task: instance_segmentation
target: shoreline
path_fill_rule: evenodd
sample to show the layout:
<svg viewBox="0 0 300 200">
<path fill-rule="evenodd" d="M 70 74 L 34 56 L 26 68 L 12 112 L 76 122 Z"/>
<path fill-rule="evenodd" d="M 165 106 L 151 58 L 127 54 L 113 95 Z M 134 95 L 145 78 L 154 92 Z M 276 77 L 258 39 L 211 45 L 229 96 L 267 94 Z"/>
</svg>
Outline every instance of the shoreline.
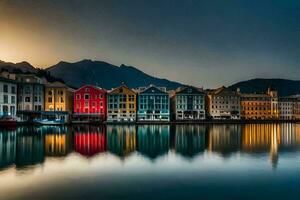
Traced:
<svg viewBox="0 0 300 200">
<path fill-rule="evenodd" d="M 72 126 L 77 125 L 204 125 L 225 124 L 269 124 L 273 123 L 277 124 L 286 123 L 300 123 L 300 120 L 287 120 L 277 119 L 274 119 L 270 120 L 200 120 L 192 121 L 194 120 L 176 121 L 146 121 L 124 122 L 86 122 L 82 122 L 58 124 L 49 125 L 45 124 L 39 124 L 23 122 L 17 122 L 16 126 L 61 126 L 68 125 Z M 0 128 L 4 128 L 6 127 L 1 126 L 0 127 Z"/>
</svg>

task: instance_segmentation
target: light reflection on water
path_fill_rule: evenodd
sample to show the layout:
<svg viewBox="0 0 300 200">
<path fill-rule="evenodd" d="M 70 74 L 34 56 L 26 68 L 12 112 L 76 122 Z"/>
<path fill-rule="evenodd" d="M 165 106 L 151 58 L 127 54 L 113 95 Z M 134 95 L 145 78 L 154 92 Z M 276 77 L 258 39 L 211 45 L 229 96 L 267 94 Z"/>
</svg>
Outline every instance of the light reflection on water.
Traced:
<svg viewBox="0 0 300 200">
<path fill-rule="evenodd" d="M 201 198 L 276 198 L 280 199 L 297 192 L 297 186 L 300 186 L 300 124 L 249 124 L 245 125 L 178 125 L 174 126 L 164 125 L 120 126 L 84 126 L 62 127 L 20 127 L 15 130 L 0 130 L 0 199 L 51 199 L 56 198 L 87 199 L 127 199 Z M 232 187 L 237 188 L 233 192 Z"/>
</svg>

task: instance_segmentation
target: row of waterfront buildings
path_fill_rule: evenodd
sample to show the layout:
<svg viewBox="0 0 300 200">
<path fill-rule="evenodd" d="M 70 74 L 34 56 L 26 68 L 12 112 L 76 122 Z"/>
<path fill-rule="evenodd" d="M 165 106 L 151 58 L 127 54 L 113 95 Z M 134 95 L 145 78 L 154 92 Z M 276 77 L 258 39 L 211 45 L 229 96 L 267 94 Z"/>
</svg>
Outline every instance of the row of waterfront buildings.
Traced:
<svg viewBox="0 0 300 200">
<path fill-rule="evenodd" d="M 270 89 L 264 94 L 245 94 L 238 91 L 232 91 L 224 87 L 212 90 L 204 90 L 196 87 L 188 86 L 169 91 L 165 88 L 152 85 L 134 89 L 129 88 L 124 84 L 110 90 L 106 90 L 97 86 L 87 85 L 75 90 L 60 82 L 49 82 L 32 74 L 13 74 L 6 72 L 2 72 L 0 79 L 0 116 L 16 116 L 23 121 L 30 121 L 36 118 L 63 119 L 67 122 L 124 122 L 147 121 L 169 121 L 174 120 L 179 121 L 190 120 L 223 120 L 227 119 L 236 120 L 274 120 L 278 119 L 287 120 L 296 120 L 300 119 L 300 96 L 297 95 L 285 97 L 279 97 L 276 91 Z"/>
</svg>

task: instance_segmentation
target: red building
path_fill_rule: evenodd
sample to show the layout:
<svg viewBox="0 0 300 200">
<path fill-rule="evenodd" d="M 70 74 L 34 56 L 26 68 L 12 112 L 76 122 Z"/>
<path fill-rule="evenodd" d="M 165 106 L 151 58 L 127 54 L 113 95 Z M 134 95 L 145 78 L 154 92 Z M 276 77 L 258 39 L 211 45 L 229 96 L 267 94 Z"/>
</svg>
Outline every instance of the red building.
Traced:
<svg viewBox="0 0 300 200">
<path fill-rule="evenodd" d="M 98 87 L 89 85 L 85 85 L 74 92 L 74 112 L 75 120 L 90 120 L 88 121 L 94 120 L 98 120 L 102 121 L 106 119 L 106 114 L 107 94 L 106 90 L 103 89 Z"/>
</svg>

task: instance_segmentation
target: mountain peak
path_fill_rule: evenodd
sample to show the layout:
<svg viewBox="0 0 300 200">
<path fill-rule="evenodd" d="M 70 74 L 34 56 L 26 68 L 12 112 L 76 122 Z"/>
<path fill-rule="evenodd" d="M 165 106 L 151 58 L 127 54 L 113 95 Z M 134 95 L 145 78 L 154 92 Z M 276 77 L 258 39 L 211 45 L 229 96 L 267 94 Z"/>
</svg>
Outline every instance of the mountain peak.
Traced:
<svg viewBox="0 0 300 200">
<path fill-rule="evenodd" d="M 127 66 L 124 64 L 120 65 L 120 67 L 101 61 L 93 61 L 89 59 L 85 59 L 80 61 L 66 65 L 58 64 L 48 68 L 45 70 L 49 71 L 54 76 L 58 78 L 63 78 L 67 84 L 77 87 L 81 87 L 82 85 L 89 84 L 99 85 L 103 88 L 107 88 L 108 89 L 118 87 L 123 80 L 129 86 L 127 87 L 136 88 L 142 86 L 147 86 L 153 84 L 160 86 L 165 86 L 168 88 L 173 89 L 182 85 L 176 82 L 171 81 L 164 79 L 153 77 L 147 74 L 132 66 Z"/>
<path fill-rule="evenodd" d="M 80 64 L 85 63 L 93 63 L 95 62 L 90 59 L 84 59 L 75 63 L 82 63 Z"/>
</svg>

